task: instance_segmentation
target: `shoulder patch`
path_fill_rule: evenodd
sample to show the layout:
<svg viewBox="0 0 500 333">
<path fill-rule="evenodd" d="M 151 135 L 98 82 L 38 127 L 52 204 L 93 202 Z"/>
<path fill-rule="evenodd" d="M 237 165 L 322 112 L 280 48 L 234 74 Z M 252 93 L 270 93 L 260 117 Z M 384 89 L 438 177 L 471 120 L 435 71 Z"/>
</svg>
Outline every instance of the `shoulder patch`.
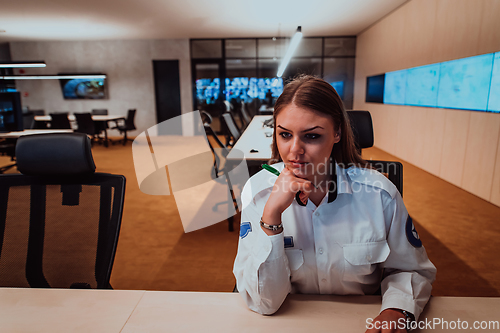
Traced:
<svg viewBox="0 0 500 333">
<path fill-rule="evenodd" d="M 252 227 L 250 222 L 244 222 L 240 224 L 240 238 L 244 238 L 252 231 Z"/>
<path fill-rule="evenodd" d="M 416 230 L 411 217 L 410 218 L 409 214 L 406 222 L 406 236 L 408 241 L 413 247 L 418 248 L 422 247 L 422 243 Z"/>
<path fill-rule="evenodd" d="M 350 179 L 354 182 L 370 186 L 383 190 L 389 194 L 394 199 L 398 191 L 394 184 L 385 176 L 376 170 L 355 168 L 351 168 L 346 171 Z"/>
</svg>

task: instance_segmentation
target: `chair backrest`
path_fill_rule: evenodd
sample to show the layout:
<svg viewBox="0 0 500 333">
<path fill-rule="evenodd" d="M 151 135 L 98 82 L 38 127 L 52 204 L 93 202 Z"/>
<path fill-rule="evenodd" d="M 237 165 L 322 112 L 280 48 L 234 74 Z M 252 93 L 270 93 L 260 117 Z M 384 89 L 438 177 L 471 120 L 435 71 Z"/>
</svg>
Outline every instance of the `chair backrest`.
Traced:
<svg viewBox="0 0 500 333">
<path fill-rule="evenodd" d="M 35 115 L 33 112 L 29 111 L 25 113 L 23 113 L 23 129 L 33 129 L 34 127 L 35 122 L 34 117 L 35 119 Z"/>
<path fill-rule="evenodd" d="M 85 133 L 93 136 L 94 135 L 96 134 L 96 129 L 91 113 L 86 112 L 88 113 L 76 113 L 74 114 L 76 119 L 77 125 L 77 129 L 76 131 L 80 133 Z"/>
<path fill-rule="evenodd" d="M 42 116 L 45 115 L 45 110 L 41 109 L 37 110 L 30 110 L 30 112 L 32 112 L 35 116 L 40 115 Z"/>
<path fill-rule="evenodd" d="M 93 114 L 91 115 L 108 115 L 108 109 L 92 109 L 91 113 Z"/>
<path fill-rule="evenodd" d="M 362 149 L 372 147 L 374 143 L 374 139 L 373 126 L 372 119 L 369 111 L 361 111 L 354 110 L 350 111 L 347 111 L 353 132 L 356 145 L 360 153 Z"/>
<path fill-rule="evenodd" d="M 68 113 L 52 113 L 50 114 L 51 118 L 50 125 L 51 123 L 51 129 L 71 129 L 71 125 L 69 120 L 68 117 Z"/>
<path fill-rule="evenodd" d="M 232 139 L 232 144 L 233 144 L 238 140 L 241 135 L 241 134 L 238 129 L 232 116 L 230 113 L 227 112 L 222 114 L 221 118 L 224 129 L 226 131 L 226 135 L 229 135 Z"/>
<path fill-rule="evenodd" d="M 218 137 L 215 132 L 208 123 L 204 123 L 205 132 L 207 137 L 209 146 L 213 154 L 214 162 L 215 177 L 218 177 L 223 164 L 225 165 L 225 159 L 229 152 L 228 148 L 222 143 Z M 217 147 L 214 148 L 214 142 Z"/>
<path fill-rule="evenodd" d="M 347 111 L 353 132 L 356 146 L 361 154 L 362 149 L 372 147 L 374 143 L 373 125 L 371 115 L 369 111 L 363 111 L 354 110 L 350 111 Z M 403 167 L 402 163 L 393 161 L 367 160 L 373 168 L 385 175 L 396 187 L 402 196 L 403 194 Z"/>
<path fill-rule="evenodd" d="M 208 112 L 201 110 L 200 113 L 200 115 L 202 119 L 203 124 L 211 124 L 213 120 L 212 117 Z"/>
<path fill-rule="evenodd" d="M 239 106 L 238 111 L 240 115 L 241 121 L 242 119 L 243 128 L 246 128 L 249 124 L 251 121 L 251 119 L 246 110 L 246 108 L 245 103 L 241 102 Z"/>
<path fill-rule="evenodd" d="M 135 124 L 135 119 L 136 109 L 129 109 L 128 112 L 127 117 L 125 121 L 125 126 L 127 130 L 134 130 L 136 129 Z"/>
<path fill-rule="evenodd" d="M 96 173 L 88 136 L 80 133 L 58 133 L 26 136 L 20 138 L 17 143 L 16 154 L 18 169 L 22 174 L 8 174 L 0 175 L 0 287 L 66 288 L 110 288 L 109 281 L 117 244 L 123 208 L 125 185 L 125 176 Z"/>
</svg>

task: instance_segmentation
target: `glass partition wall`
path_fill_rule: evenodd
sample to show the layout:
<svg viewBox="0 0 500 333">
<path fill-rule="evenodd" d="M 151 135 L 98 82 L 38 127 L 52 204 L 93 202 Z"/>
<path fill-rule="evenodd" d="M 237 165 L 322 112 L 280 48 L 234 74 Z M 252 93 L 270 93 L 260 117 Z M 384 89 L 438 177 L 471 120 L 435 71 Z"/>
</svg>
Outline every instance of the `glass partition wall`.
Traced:
<svg viewBox="0 0 500 333">
<path fill-rule="evenodd" d="M 263 105 L 272 107 L 277 98 L 281 93 L 287 80 L 299 74 L 312 74 L 323 78 L 337 90 L 347 109 L 351 109 L 353 102 L 354 69 L 356 37 L 304 37 L 289 64 L 282 78 L 276 78 L 277 70 L 288 48 L 291 38 L 246 38 L 224 39 L 194 39 L 190 40 L 194 105 L 196 109 L 206 110 L 216 117 L 227 108 L 227 101 L 234 105 L 241 105 L 241 101 L 245 103 L 252 115 Z"/>
</svg>

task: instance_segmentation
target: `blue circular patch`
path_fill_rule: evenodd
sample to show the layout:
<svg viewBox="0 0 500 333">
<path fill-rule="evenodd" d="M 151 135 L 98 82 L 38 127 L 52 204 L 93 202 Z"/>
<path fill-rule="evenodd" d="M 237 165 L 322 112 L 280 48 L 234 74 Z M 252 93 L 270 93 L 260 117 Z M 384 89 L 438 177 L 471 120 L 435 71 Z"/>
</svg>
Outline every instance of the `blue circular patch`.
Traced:
<svg viewBox="0 0 500 333">
<path fill-rule="evenodd" d="M 418 248 L 422 247 L 422 243 L 416 230 L 411 217 L 410 218 L 409 214 L 406 222 L 406 236 L 409 242 L 413 247 Z"/>
</svg>

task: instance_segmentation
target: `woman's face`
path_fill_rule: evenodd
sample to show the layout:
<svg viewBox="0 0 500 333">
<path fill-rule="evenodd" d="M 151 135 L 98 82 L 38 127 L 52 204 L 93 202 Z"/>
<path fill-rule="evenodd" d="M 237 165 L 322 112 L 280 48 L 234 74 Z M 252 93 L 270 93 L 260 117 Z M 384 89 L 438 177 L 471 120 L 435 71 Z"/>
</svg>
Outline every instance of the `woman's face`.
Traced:
<svg viewBox="0 0 500 333">
<path fill-rule="evenodd" d="M 327 174 L 331 152 L 334 144 L 340 141 L 340 133 L 334 132 L 334 124 L 331 117 L 314 111 L 310 109 L 297 106 L 292 103 L 283 108 L 278 115 L 276 121 L 276 139 L 278 150 L 283 161 L 288 168 L 298 177 L 310 180 L 314 184 L 319 185 L 319 182 L 325 179 Z"/>
</svg>

